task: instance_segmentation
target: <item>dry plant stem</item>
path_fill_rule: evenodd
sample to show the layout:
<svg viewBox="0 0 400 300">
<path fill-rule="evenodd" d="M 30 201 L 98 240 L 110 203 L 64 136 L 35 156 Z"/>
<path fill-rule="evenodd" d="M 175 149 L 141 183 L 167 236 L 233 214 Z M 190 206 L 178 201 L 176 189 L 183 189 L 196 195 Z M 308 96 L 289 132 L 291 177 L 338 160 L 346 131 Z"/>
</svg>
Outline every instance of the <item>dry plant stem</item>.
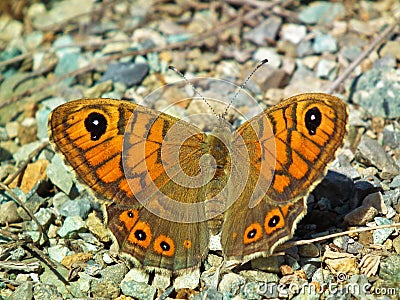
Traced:
<svg viewBox="0 0 400 300">
<path fill-rule="evenodd" d="M 12 270 L 28 272 L 38 272 L 41 268 L 40 262 L 36 260 L 26 263 L 18 261 L 0 261 L 0 268 L 8 270 Z"/>
<path fill-rule="evenodd" d="M 11 97 L 0 103 L 0 109 L 23 98 L 54 85 L 65 79 L 79 75 L 92 70 L 100 64 L 107 64 L 122 57 L 144 55 L 151 53 L 177 49 L 185 47 L 192 47 L 197 45 L 202 42 L 207 38 L 215 35 L 225 30 L 229 29 L 246 20 L 253 18 L 257 15 L 263 13 L 265 14 L 267 8 L 269 9 L 277 5 L 281 5 L 289 1 L 277 0 L 267 4 L 269 6 L 255 9 L 245 14 L 244 16 L 236 18 L 233 20 L 220 25 L 211 30 L 198 35 L 186 41 L 170 44 L 164 47 L 157 47 L 146 49 L 127 52 L 115 54 L 98 60 L 92 63 L 87 66 L 65 74 L 36 87 L 25 91 L 21 93 Z"/>
<path fill-rule="evenodd" d="M 34 244 L 30 243 L 27 247 L 29 247 L 27 250 L 32 253 L 32 252 L 36 254 L 44 262 L 52 269 L 56 269 L 57 267 L 57 265 L 50 260 L 41 250 L 37 248 Z"/>
<path fill-rule="evenodd" d="M 362 54 L 347 67 L 343 72 L 325 91 L 326 93 L 330 94 L 334 92 L 339 86 L 351 73 L 374 49 L 376 47 L 380 44 L 385 40 L 386 40 L 389 35 L 398 25 L 398 20 L 395 21 L 395 22 L 382 31 L 368 47 L 368 48 L 364 50 Z"/>
<path fill-rule="evenodd" d="M 277 246 L 277 251 L 279 251 L 290 248 L 294 246 L 296 246 L 308 244 L 316 242 L 319 242 L 327 240 L 333 238 L 350 234 L 380 229 L 391 228 L 400 227 L 400 223 L 392 223 L 394 224 L 385 225 L 370 227 L 360 228 L 352 230 L 342 232 L 328 235 L 312 239 L 288 242 L 278 247 Z"/>
<path fill-rule="evenodd" d="M 18 62 L 24 59 L 33 55 L 33 52 L 27 52 L 22 54 L 21 54 L 17 56 L 2 62 L 0 62 L 0 68 L 7 65 Z"/>
<path fill-rule="evenodd" d="M 16 177 L 21 173 L 32 160 L 35 157 L 40 154 L 41 151 L 49 145 L 49 142 L 47 141 L 45 142 L 44 142 L 40 145 L 33 151 L 31 152 L 27 158 L 15 173 L 4 181 L 4 184 L 8 186 L 11 182 L 13 182 Z"/>
<path fill-rule="evenodd" d="M 231 4 L 238 5 L 246 5 L 254 7 L 263 8 L 270 8 L 270 5 L 266 2 L 254 0 L 226 0 L 226 2 Z"/>
<path fill-rule="evenodd" d="M 27 281 L 25 281 L 21 282 L 13 280 L 7 279 L 2 278 L 1 280 L 0 278 L 0 281 L 5 283 L 10 284 L 13 286 L 18 286 L 25 282 Z"/>
<path fill-rule="evenodd" d="M 11 232 L 7 230 L 1 229 L 0 230 L 0 235 L 3 235 L 1 236 L 6 237 L 12 240 L 17 241 L 19 240 L 19 236 L 18 235 Z"/>
<path fill-rule="evenodd" d="M 0 261 L 4 261 L 10 254 L 13 251 L 19 247 L 23 246 L 26 242 L 24 241 L 19 240 L 17 241 L 13 241 L 11 242 L 0 246 Z M 1 232 L 0 235 L 2 235 Z"/>
<path fill-rule="evenodd" d="M 45 235 L 43 229 L 41 225 L 37 219 L 34 215 L 13 192 L 8 186 L 1 182 L 0 183 L 0 189 L 2 189 L 6 191 L 17 204 L 21 206 L 36 224 L 38 227 L 39 233 L 39 237 L 38 241 L 40 241 L 42 237 L 47 241 L 48 239 L 47 235 Z"/>
</svg>

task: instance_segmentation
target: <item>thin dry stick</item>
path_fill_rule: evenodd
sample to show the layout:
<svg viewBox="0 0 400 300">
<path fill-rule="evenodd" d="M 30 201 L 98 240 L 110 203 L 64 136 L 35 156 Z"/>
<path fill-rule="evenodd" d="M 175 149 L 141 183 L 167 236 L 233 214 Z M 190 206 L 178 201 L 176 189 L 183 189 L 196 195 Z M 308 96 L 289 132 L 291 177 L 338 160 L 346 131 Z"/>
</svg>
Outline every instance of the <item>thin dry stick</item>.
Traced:
<svg viewBox="0 0 400 300">
<path fill-rule="evenodd" d="M 8 270 L 20 271 L 29 272 L 38 272 L 41 268 L 40 262 L 36 260 L 35 261 L 31 261 L 26 263 L 25 262 L 15 261 L 0 261 L 0 268 Z"/>
<path fill-rule="evenodd" d="M 74 77 L 92 70 L 101 64 L 106 64 L 123 57 L 130 56 L 147 55 L 145 54 L 177 49 L 188 46 L 192 47 L 197 45 L 209 37 L 231 28 L 244 21 L 253 18 L 257 15 L 262 13 L 266 14 L 266 8 L 271 8 L 277 5 L 281 5 L 283 2 L 287 2 L 289 1 L 280 0 L 269 3 L 268 7 L 262 7 L 251 11 L 241 17 L 236 18 L 217 27 L 212 30 L 205 32 L 185 41 L 170 44 L 161 48 L 157 47 L 120 53 L 103 58 L 87 66 L 65 74 L 36 87 L 25 91 L 19 94 L 13 96 L 0 103 L 0 109 L 29 95 L 40 91 L 54 85 L 67 78 Z"/>
<path fill-rule="evenodd" d="M 40 242 L 40 241 L 43 235 L 44 238 L 46 242 L 48 239 L 47 234 L 46 236 L 41 225 L 37 219 L 34 215 L 24 204 L 18 197 L 8 186 L 1 182 L 0 183 L 0 188 L 6 191 L 13 200 L 22 207 L 31 218 L 36 224 L 38 227 L 39 233 L 39 237 L 38 241 Z"/>
<path fill-rule="evenodd" d="M 16 177 L 21 173 L 32 160 L 35 157 L 45 148 L 49 145 L 49 142 L 47 141 L 45 142 L 44 142 L 40 145 L 33 151 L 31 152 L 27 158 L 15 173 L 11 176 L 7 178 L 8 179 L 4 181 L 4 184 L 8 186 L 11 182 L 13 182 Z"/>
<path fill-rule="evenodd" d="M 57 268 L 57 265 L 48 258 L 41 250 L 37 248 L 34 244 L 31 243 L 27 245 L 30 246 L 26 248 L 28 248 L 28 251 L 33 252 L 39 256 L 50 268 L 55 269 Z"/>
<path fill-rule="evenodd" d="M 384 41 L 387 37 L 398 25 L 398 21 L 396 20 L 392 25 L 388 26 L 385 30 L 381 32 L 375 40 L 369 45 L 367 49 L 364 50 L 362 54 L 347 67 L 343 72 L 331 85 L 331 86 L 326 89 L 325 92 L 329 94 L 335 91 L 339 86 L 351 73 L 373 50 L 376 47 Z"/>
<path fill-rule="evenodd" d="M 15 63 L 33 55 L 33 52 L 26 52 L 28 53 L 24 53 L 12 58 L 2 62 L 0 62 L 0 68 L 2 67 L 10 64 Z"/>
<path fill-rule="evenodd" d="M 18 235 L 7 230 L 0 229 L 0 235 L 2 235 L 2 236 L 10 239 L 15 241 L 19 240 L 19 236 Z"/>
<path fill-rule="evenodd" d="M 325 240 L 333 238 L 350 234 L 380 229 L 391 228 L 400 227 L 400 223 L 395 223 L 393 224 L 376 226 L 372 227 L 359 228 L 357 229 L 332 234 L 312 239 L 296 241 L 291 241 L 284 244 L 278 247 L 280 251 L 281 250 L 289 248 L 296 246 L 308 244 L 316 242 L 325 241 Z"/>
</svg>

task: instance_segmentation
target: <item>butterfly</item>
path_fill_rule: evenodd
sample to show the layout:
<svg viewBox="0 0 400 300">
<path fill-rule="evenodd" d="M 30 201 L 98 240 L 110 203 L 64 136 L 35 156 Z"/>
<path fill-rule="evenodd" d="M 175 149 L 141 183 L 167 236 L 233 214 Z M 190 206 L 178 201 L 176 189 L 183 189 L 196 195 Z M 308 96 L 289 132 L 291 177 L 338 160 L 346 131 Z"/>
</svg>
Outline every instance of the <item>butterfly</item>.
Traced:
<svg viewBox="0 0 400 300">
<path fill-rule="evenodd" d="M 348 116 L 346 106 L 339 98 L 323 93 L 308 93 L 291 97 L 251 118 L 233 131 L 223 121 L 210 133 L 206 133 L 190 123 L 150 108 L 129 102 L 111 99 L 85 99 L 68 102 L 54 109 L 49 118 L 48 124 L 50 140 L 56 152 L 61 155 L 80 181 L 92 189 L 98 199 L 104 202 L 105 222 L 121 253 L 133 260 L 135 264 L 149 270 L 183 273 L 198 267 L 207 255 L 210 232 L 220 232 L 222 249 L 225 260 L 244 262 L 257 257 L 271 255 L 276 246 L 292 237 L 297 224 L 306 212 L 306 195 L 324 176 L 328 163 L 334 159 L 336 152 L 343 144 Z"/>
</svg>

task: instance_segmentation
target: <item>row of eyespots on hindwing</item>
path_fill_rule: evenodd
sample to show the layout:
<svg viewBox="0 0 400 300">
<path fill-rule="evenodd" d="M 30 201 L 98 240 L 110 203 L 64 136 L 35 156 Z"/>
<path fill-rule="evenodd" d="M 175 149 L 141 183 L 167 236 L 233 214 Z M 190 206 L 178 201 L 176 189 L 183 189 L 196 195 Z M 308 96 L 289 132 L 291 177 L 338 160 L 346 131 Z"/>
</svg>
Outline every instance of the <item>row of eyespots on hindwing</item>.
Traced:
<svg viewBox="0 0 400 300">
<path fill-rule="evenodd" d="M 169 236 L 162 234 L 159 235 L 153 239 L 152 231 L 148 223 L 139 220 L 139 212 L 136 210 L 129 210 L 123 212 L 119 217 L 119 219 L 124 225 L 129 232 L 128 241 L 133 244 L 141 247 L 146 249 L 152 244 L 153 249 L 157 254 L 166 256 L 171 258 L 175 253 L 175 243 Z M 190 249 L 192 245 L 191 239 L 185 239 L 182 245 L 185 249 Z"/>
<path fill-rule="evenodd" d="M 270 235 L 277 230 L 285 226 L 285 217 L 287 216 L 289 207 L 294 204 L 289 204 L 282 207 L 273 209 L 268 212 L 265 217 L 263 226 L 259 222 L 255 222 L 246 227 L 243 234 L 243 243 L 246 245 L 259 241 L 263 236 L 263 234 Z M 237 233 L 233 233 L 233 238 L 237 238 Z"/>
</svg>

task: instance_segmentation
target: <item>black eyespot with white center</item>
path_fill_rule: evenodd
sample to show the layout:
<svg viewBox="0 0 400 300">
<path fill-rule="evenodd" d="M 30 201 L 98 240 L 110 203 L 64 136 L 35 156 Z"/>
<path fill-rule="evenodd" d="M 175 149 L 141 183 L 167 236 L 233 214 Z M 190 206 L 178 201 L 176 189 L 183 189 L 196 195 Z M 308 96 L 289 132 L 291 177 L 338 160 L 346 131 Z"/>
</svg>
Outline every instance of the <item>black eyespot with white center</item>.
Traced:
<svg viewBox="0 0 400 300">
<path fill-rule="evenodd" d="M 315 135 L 316 133 L 317 128 L 320 126 L 322 120 L 322 116 L 320 110 L 316 107 L 315 107 L 308 110 L 305 115 L 305 125 L 310 135 Z"/>
<path fill-rule="evenodd" d="M 134 234 L 136 239 L 140 241 L 145 241 L 147 237 L 146 233 L 142 230 L 138 229 L 140 230 L 136 230 Z"/>
<path fill-rule="evenodd" d="M 256 236 L 257 232 L 257 229 L 253 229 L 251 230 L 247 233 L 247 237 L 248 239 L 252 239 Z"/>
<path fill-rule="evenodd" d="M 162 249 L 164 251 L 168 251 L 172 248 L 171 247 L 167 242 L 163 241 L 160 243 L 161 250 Z"/>
<path fill-rule="evenodd" d="M 91 137 L 91 140 L 95 141 L 99 140 L 102 135 L 106 132 L 107 126 L 107 122 L 106 118 L 102 114 L 95 112 L 89 114 L 87 118 L 85 119 L 84 123 L 86 130 L 90 133 Z"/>
<path fill-rule="evenodd" d="M 272 217 L 268 222 L 268 226 L 271 228 L 273 228 L 277 226 L 280 220 L 280 217 L 276 215 Z"/>
</svg>

